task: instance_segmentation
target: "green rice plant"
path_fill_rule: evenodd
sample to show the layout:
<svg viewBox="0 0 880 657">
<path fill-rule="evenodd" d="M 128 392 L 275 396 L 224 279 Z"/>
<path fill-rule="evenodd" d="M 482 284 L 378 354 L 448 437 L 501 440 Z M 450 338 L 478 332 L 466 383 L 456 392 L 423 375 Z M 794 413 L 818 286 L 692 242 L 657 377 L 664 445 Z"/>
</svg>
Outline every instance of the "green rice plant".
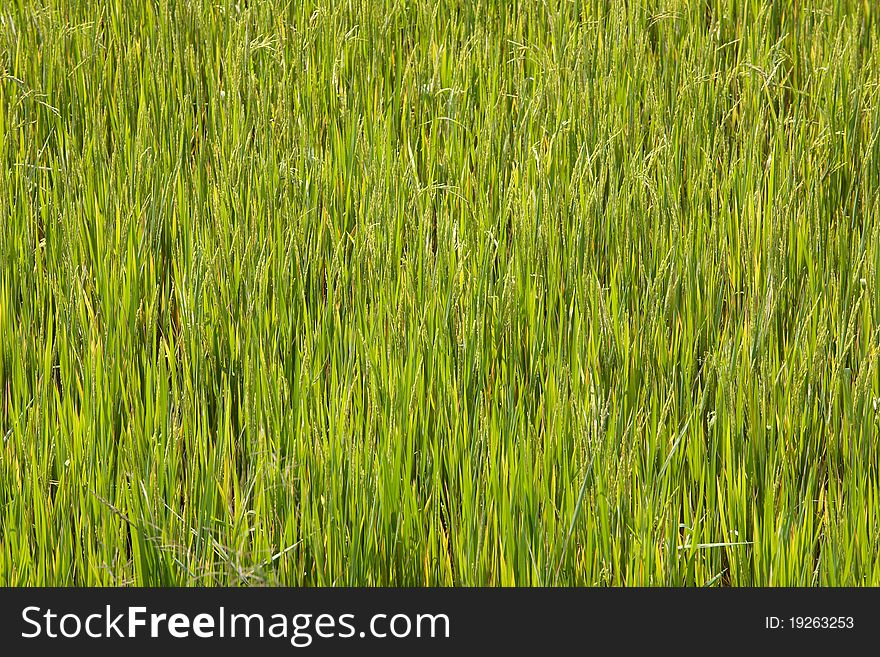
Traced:
<svg viewBox="0 0 880 657">
<path fill-rule="evenodd" d="M 359 0 L 284 2 L 277 0 L 7 0 L 0 16 L 0 585 L 880 585 L 880 139 L 879 9 L 866 0 L 562 0 Z"/>
</svg>

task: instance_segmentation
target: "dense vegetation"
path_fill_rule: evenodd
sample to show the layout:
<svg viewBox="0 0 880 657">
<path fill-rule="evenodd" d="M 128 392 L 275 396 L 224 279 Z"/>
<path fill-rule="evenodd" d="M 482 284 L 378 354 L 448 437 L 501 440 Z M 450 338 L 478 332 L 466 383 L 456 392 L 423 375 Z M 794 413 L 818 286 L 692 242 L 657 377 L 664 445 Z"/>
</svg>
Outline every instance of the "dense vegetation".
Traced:
<svg viewBox="0 0 880 657">
<path fill-rule="evenodd" d="M 871 0 L 406 1 L 6 0 L 0 17 L 0 584 L 617 585 L 880 585 L 880 367 L 880 75 L 878 9 Z"/>
</svg>

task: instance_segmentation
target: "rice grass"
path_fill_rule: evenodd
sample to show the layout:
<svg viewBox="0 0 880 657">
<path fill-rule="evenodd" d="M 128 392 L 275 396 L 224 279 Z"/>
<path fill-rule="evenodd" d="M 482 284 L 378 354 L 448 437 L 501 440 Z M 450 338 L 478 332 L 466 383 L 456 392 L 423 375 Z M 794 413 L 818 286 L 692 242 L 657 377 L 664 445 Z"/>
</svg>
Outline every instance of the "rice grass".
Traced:
<svg viewBox="0 0 880 657">
<path fill-rule="evenodd" d="M 870 0 L 413 1 L 6 0 L 0 17 L 0 585 L 880 585 L 880 368 L 880 107 L 879 10 Z"/>
</svg>

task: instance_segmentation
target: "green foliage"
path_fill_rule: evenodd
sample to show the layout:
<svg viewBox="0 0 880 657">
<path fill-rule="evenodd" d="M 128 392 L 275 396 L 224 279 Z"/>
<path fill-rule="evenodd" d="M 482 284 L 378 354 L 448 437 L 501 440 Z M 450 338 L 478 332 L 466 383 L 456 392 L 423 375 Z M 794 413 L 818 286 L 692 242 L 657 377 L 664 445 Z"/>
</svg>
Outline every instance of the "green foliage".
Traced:
<svg viewBox="0 0 880 657">
<path fill-rule="evenodd" d="M 880 78 L 878 10 L 870 0 L 413 1 L 6 0 L 0 17 L 0 585 L 880 585 L 880 368 Z"/>
</svg>

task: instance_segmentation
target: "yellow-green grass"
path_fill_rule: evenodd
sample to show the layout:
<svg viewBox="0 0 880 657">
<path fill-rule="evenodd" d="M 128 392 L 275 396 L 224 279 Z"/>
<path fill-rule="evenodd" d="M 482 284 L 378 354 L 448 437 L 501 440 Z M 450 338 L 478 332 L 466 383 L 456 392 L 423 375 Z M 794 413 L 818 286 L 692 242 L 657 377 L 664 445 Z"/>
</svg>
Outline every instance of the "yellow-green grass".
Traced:
<svg viewBox="0 0 880 657">
<path fill-rule="evenodd" d="M 0 585 L 880 585 L 880 415 L 880 141 L 880 10 L 871 0 L 595 0 L 521 1 L 6 0 L 0 10 Z"/>
</svg>

